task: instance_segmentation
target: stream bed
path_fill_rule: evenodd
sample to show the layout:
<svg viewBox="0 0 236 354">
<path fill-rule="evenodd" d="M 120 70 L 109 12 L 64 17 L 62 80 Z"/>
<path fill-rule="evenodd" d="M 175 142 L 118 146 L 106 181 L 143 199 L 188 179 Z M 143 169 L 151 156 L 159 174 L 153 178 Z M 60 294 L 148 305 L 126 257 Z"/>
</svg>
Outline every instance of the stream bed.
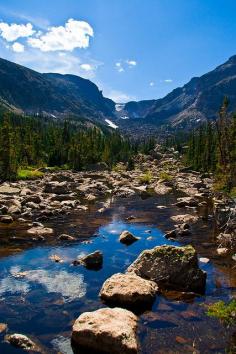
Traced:
<svg viewBox="0 0 236 354">
<path fill-rule="evenodd" d="M 21 242 L 26 230 L 24 225 L 18 224 L 0 229 L 0 322 L 8 324 L 8 333 L 23 333 L 40 345 L 42 352 L 69 354 L 73 353 L 70 342 L 72 323 L 82 312 L 95 310 L 105 306 L 97 296 L 104 281 L 114 273 L 123 272 L 137 257 L 142 250 L 165 244 L 179 245 L 192 244 L 198 252 L 200 267 L 207 272 L 207 284 L 205 296 L 186 296 L 180 299 L 175 292 L 169 292 L 164 295 L 158 295 L 151 309 L 139 316 L 138 336 L 142 354 L 185 353 L 217 353 L 234 352 L 235 336 L 217 320 L 206 315 L 206 305 L 220 300 L 227 301 L 235 295 L 236 271 L 232 264 L 225 259 L 216 256 L 215 229 L 209 205 L 196 211 L 192 209 L 178 209 L 173 205 L 177 198 L 174 194 L 163 196 L 153 196 L 143 199 L 137 196 L 126 199 L 116 199 L 108 201 L 110 206 L 102 213 L 98 212 L 99 202 L 92 204 L 86 212 L 76 212 L 55 219 L 46 225 L 54 229 L 55 235 L 49 237 L 46 242 L 37 243 L 30 241 Z M 170 216 L 187 213 L 197 214 L 201 216 L 198 222 L 192 226 L 192 236 L 183 237 L 175 241 L 170 241 L 164 238 L 165 231 L 173 229 L 173 223 Z M 104 258 L 103 267 L 98 271 L 88 270 L 81 266 L 73 266 L 72 262 L 78 257 L 96 250 L 102 251 Z M 141 239 L 128 247 L 119 242 L 119 235 L 123 230 L 128 230 Z M 4 342 L 4 332 L 0 339 L 0 353 L 24 353 Z M 76 242 L 57 241 L 56 236 L 66 233 L 78 238 Z M 58 264 L 49 258 L 56 254 L 64 261 Z M 136 217 L 128 222 L 126 218 L 132 215 Z M 12 236 L 20 237 L 14 242 Z"/>
</svg>

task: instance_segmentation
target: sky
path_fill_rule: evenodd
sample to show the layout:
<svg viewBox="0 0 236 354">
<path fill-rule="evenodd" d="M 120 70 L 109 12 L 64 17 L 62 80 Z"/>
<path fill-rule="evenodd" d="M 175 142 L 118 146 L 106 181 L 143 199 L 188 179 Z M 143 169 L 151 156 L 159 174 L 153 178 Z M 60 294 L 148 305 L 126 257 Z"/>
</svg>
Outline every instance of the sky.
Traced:
<svg viewBox="0 0 236 354">
<path fill-rule="evenodd" d="M 87 78 L 96 83 L 105 96 L 122 103 L 132 100 L 156 99 L 164 96 L 175 88 L 183 85 L 195 76 L 199 76 L 213 69 L 224 62 L 231 56 L 236 54 L 236 0 L 106 0 L 0 0 L 0 57 L 10 60 L 41 72 L 54 72 L 74 74 Z"/>
</svg>

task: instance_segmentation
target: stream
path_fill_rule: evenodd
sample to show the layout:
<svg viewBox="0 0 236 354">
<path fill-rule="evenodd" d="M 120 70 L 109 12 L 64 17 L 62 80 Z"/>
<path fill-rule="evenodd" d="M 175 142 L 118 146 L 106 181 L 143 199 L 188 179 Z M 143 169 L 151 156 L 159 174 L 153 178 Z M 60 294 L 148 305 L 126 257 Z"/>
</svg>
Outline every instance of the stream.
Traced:
<svg viewBox="0 0 236 354">
<path fill-rule="evenodd" d="M 177 196 L 173 193 L 165 196 L 153 196 L 143 199 L 137 196 L 131 198 L 108 200 L 109 206 L 104 213 L 99 213 L 99 202 L 90 205 L 88 211 L 76 211 L 67 216 L 57 217 L 45 225 L 54 229 L 56 235 L 67 233 L 78 238 L 75 242 L 58 241 L 55 236 L 49 236 L 46 242 L 36 243 L 32 241 L 22 241 L 26 230 L 25 226 L 19 223 L 0 228 L 1 247 L 0 252 L 0 322 L 8 324 L 8 333 L 23 333 L 39 344 L 43 352 L 69 354 L 73 353 L 70 342 L 72 323 L 82 312 L 95 310 L 106 305 L 97 296 L 104 281 L 114 273 L 123 272 L 137 257 L 142 250 L 165 244 L 176 245 L 192 244 L 198 252 L 200 267 L 207 272 L 207 283 L 205 296 L 181 296 L 173 291 L 157 296 L 152 308 L 139 316 L 138 336 L 142 354 L 193 353 L 221 353 L 230 352 L 235 344 L 235 336 L 217 320 L 206 315 L 206 305 L 220 300 L 228 301 L 235 294 L 236 272 L 232 264 L 225 259 L 216 256 L 215 233 L 214 221 L 212 217 L 210 204 L 200 209 L 178 209 L 174 204 Z M 169 217 L 174 215 L 190 213 L 195 215 L 196 211 L 201 216 L 198 222 L 192 226 L 192 236 L 186 236 L 174 241 L 167 240 L 164 236 L 165 231 L 173 229 L 174 224 Z M 73 259 L 96 250 L 103 251 L 104 260 L 102 269 L 95 271 L 72 265 Z M 119 235 L 126 229 L 141 239 L 129 246 L 119 243 Z M 4 342 L 4 333 L 0 333 L 0 353 L 24 353 L 20 350 Z M 59 255 L 64 262 L 58 264 L 49 258 L 53 255 Z M 136 218 L 126 221 L 131 214 Z"/>
</svg>

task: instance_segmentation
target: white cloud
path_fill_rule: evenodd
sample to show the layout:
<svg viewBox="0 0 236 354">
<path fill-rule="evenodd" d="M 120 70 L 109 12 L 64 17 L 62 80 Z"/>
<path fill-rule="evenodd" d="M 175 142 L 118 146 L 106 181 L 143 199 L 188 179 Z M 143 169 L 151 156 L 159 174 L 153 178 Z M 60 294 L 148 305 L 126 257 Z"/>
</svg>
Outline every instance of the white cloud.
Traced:
<svg viewBox="0 0 236 354">
<path fill-rule="evenodd" d="M 164 82 L 167 83 L 172 83 L 174 81 L 171 79 L 165 79 Z"/>
<path fill-rule="evenodd" d="M 135 100 L 135 97 L 129 95 L 123 92 L 117 90 L 109 89 L 104 88 L 103 92 L 104 96 L 109 98 L 113 100 L 114 102 L 119 103 L 124 103 Z"/>
<path fill-rule="evenodd" d="M 154 82 L 150 82 L 149 84 L 152 88 L 155 84 Z"/>
<path fill-rule="evenodd" d="M 83 63 L 85 64 L 81 64 L 80 66 L 82 70 L 88 71 L 92 71 L 93 70 L 93 66 L 90 64 L 89 64 Z"/>
<path fill-rule="evenodd" d="M 16 40 L 19 38 L 28 37 L 32 36 L 35 32 L 31 23 L 25 24 L 27 25 L 22 24 L 18 25 L 19 24 L 10 24 L 2 22 L 0 24 L 0 33 L 1 37 L 5 39 L 6 41 L 11 42 Z"/>
<path fill-rule="evenodd" d="M 19 53 L 23 53 L 25 48 L 24 45 L 20 44 L 22 43 L 16 42 L 12 45 L 12 50 L 15 52 Z"/>
<path fill-rule="evenodd" d="M 118 72 L 124 72 L 126 67 L 131 68 L 137 65 L 137 62 L 134 60 L 122 60 L 120 61 L 115 63 L 115 66 Z"/>
<path fill-rule="evenodd" d="M 117 62 L 116 64 L 115 62 L 116 69 L 117 67 L 118 72 L 124 72 L 124 69 L 121 63 L 122 62 Z"/>
<path fill-rule="evenodd" d="M 41 35 L 37 38 L 29 38 L 28 43 L 31 47 L 39 49 L 44 52 L 55 51 L 61 51 L 59 50 L 68 51 L 72 51 L 76 48 L 88 48 L 89 44 L 90 37 L 93 37 L 94 33 L 92 28 L 87 22 L 83 21 L 78 21 L 73 19 L 69 19 L 64 26 L 50 27 L 47 32 Z"/>
<path fill-rule="evenodd" d="M 93 59 L 89 58 L 84 59 L 80 57 L 69 52 L 49 52 L 45 53 L 35 49 L 29 48 L 25 52 L 21 53 L 12 52 L 8 54 L 8 59 L 42 73 L 49 72 L 65 74 L 72 74 L 76 75 L 81 76 L 87 79 L 94 80 L 96 71 L 103 63 Z M 91 69 L 86 71 L 82 66 L 86 59 L 86 65 L 90 65 Z"/>
<path fill-rule="evenodd" d="M 126 60 L 126 62 L 130 67 L 138 65 L 136 64 L 138 63 L 134 60 Z"/>
</svg>

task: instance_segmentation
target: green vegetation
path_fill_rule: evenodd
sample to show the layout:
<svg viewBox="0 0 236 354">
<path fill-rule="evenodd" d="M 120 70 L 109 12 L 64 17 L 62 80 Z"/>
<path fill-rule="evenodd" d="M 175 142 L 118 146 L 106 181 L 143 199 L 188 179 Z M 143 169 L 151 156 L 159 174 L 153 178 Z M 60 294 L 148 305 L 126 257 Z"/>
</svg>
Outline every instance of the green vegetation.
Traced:
<svg viewBox="0 0 236 354">
<path fill-rule="evenodd" d="M 216 178 L 215 190 L 223 190 L 230 193 L 233 188 L 236 187 L 236 115 L 229 115 L 227 111 L 228 107 L 228 101 L 226 98 L 219 113 L 219 118 L 214 122 L 208 122 L 207 124 L 192 132 L 191 136 L 188 143 L 188 150 L 186 156 L 186 164 L 190 166 L 195 170 L 206 172 L 213 172 Z"/>
<path fill-rule="evenodd" d="M 45 174 L 44 173 L 38 170 L 28 168 L 26 169 L 19 169 L 17 172 L 17 179 L 25 180 L 30 179 L 36 179 L 41 177 Z"/>
<path fill-rule="evenodd" d="M 141 144 L 135 144 L 124 138 L 117 131 L 113 132 L 106 127 L 100 124 L 86 126 L 81 124 L 82 118 L 74 117 L 69 117 L 66 119 L 53 119 L 48 117 L 38 116 L 22 116 L 11 113 L 0 113 L 0 180 L 14 180 L 18 178 L 24 179 L 40 177 L 41 175 L 37 169 L 41 167 L 48 166 L 58 169 L 64 169 L 85 170 L 89 165 L 104 162 L 111 168 L 119 162 L 125 163 L 128 169 L 134 168 L 133 156 L 140 151 L 147 151 L 153 147 L 153 142 L 148 141 Z"/>
<path fill-rule="evenodd" d="M 236 299 L 233 299 L 227 304 L 222 301 L 219 301 L 213 304 L 209 305 L 208 304 L 207 314 L 208 316 L 217 318 L 225 324 L 228 325 L 232 324 L 236 324 Z"/>
<path fill-rule="evenodd" d="M 139 180 L 141 184 L 150 184 L 153 177 L 150 171 L 147 171 L 146 173 L 140 176 Z"/>
<path fill-rule="evenodd" d="M 172 176 L 166 172 L 164 171 L 162 171 L 159 176 L 161 180 L 168 182 L 166 181 L 171 181 L 173 180 L 173 176 Z"/>
</svg>

